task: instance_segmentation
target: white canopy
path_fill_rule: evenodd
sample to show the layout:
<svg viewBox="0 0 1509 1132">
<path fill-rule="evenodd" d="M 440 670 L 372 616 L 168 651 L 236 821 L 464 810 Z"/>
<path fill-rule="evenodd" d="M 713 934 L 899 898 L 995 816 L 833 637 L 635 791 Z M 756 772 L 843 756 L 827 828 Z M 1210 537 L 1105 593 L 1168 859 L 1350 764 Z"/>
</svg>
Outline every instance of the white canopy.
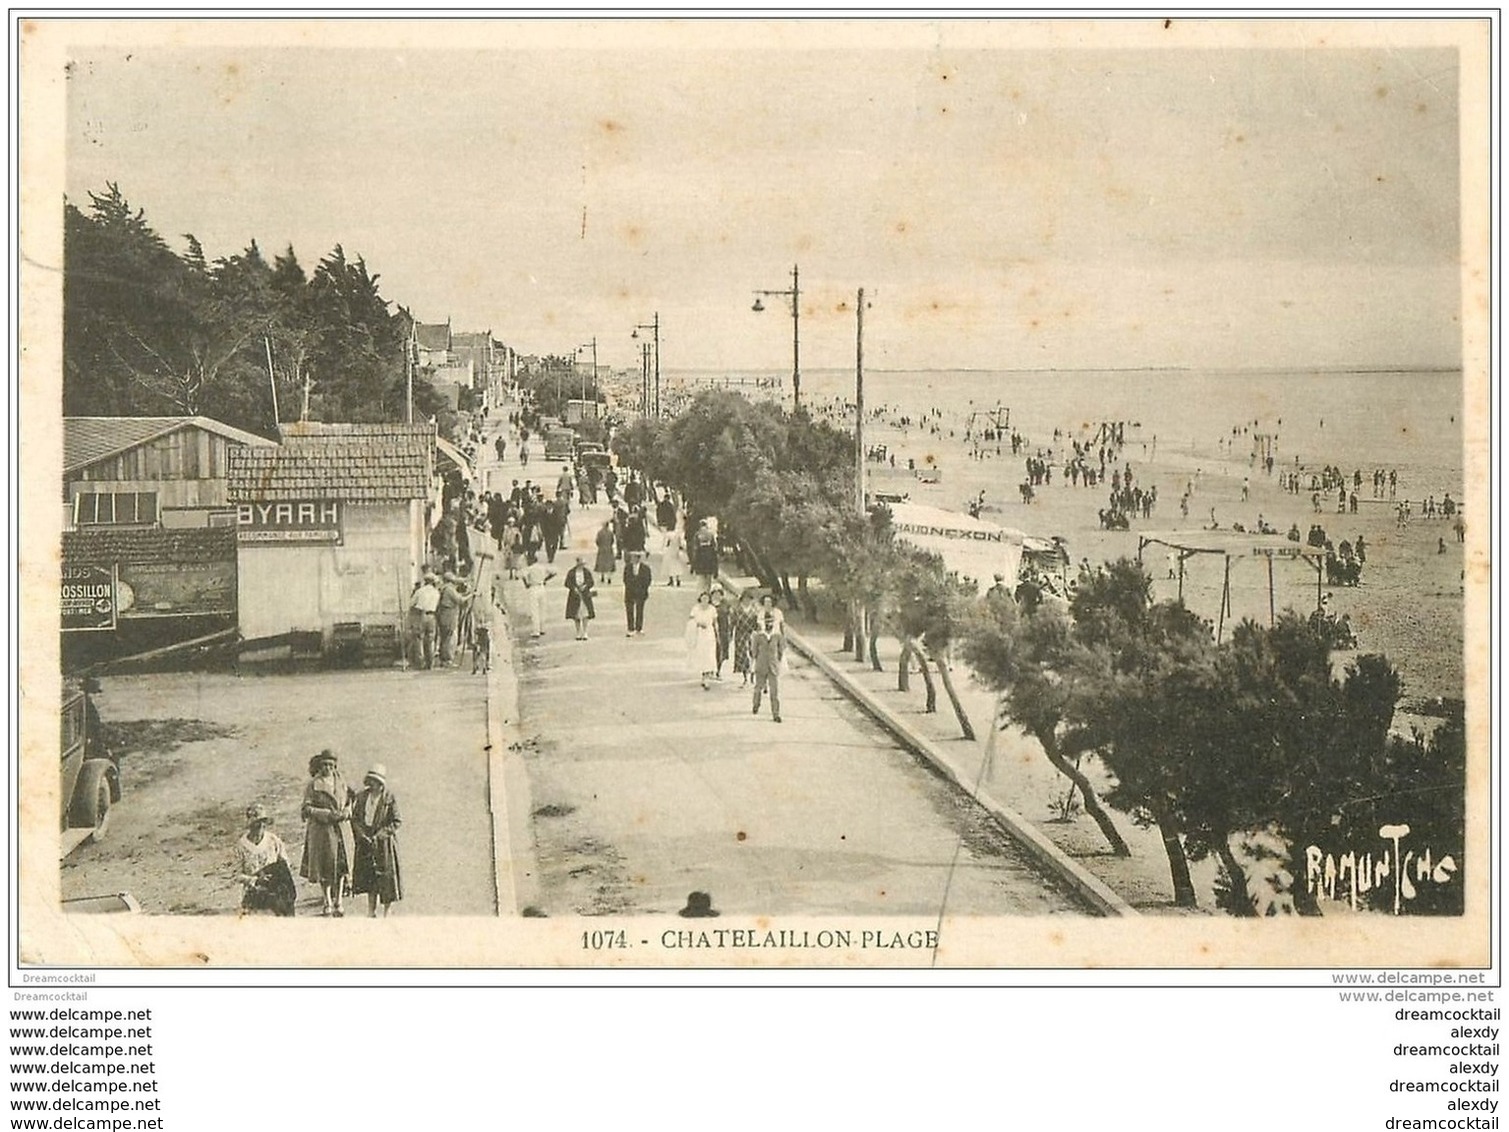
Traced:
<svg viewBox="0 0 1509 1132">
<path fill-rule="evenodd" d="M 1008 587 L 1014 589 L 1017 582 L 1026 535 L 1021 531 L 1000 526 L 967 514 L 916 503 L 889 504 L 893 528 L 899 539 L 919 549 L 939 554 L 948 569 L 974 579 L 981 590 L 988 587 L 996 574 L 1002 575 Z"/>
</svg>

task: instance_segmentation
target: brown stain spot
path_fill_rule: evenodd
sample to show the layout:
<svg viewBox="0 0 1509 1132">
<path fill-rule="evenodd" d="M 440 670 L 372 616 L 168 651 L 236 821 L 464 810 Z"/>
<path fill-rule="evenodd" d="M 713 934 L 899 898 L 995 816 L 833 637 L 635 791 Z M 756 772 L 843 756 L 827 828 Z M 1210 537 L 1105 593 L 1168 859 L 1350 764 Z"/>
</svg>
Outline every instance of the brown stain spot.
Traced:
<svg viewBox="0 0 1509 1132">
<path fill-rule="evenodd" d="M 736 833 L 736 841 L 743 842 L 747 840 L 747 833 L 741 830 Z"/>
</svg>

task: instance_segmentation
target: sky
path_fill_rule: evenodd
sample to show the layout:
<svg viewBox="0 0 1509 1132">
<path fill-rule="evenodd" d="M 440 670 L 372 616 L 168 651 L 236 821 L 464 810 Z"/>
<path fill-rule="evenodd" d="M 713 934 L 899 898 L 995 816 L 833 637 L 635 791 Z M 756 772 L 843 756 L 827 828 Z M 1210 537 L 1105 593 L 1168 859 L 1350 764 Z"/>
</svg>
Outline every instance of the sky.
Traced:
<svg viewBox="0 0 1509 1132">
<path fill-rule="evenodd" d="M 783 298 L 751 311 L 756 289 L 785 290 L 800 265 L 803 368 L 853 365 L 856 289 L 866 288 L 865 361 L 874 368 L 1449 366 L 1460 364 L 1458 57 L 1453 49 L 1020 49 L 978 46 L 966 29 L 899 47 L 794 46 L 792 37 L 674 49 L 647 35 L 619 44 L 599 33 L 580 47 L 470 49 L 462 24 L 448 49 L 406 45 L 401 30 L 367 48 L 69 45 L 66 193 L 78 205 L 113 181 L 176 248 L 193 232 L 213 259 L 257 242 L 270 255 L 292 244 L 307 269 L 339 242 L 381 276 L 382 292 L 426 321 L 483 330 L 525 353 L 567 353 L 596 337 L 603 365 L 638 366 L 632 328 L 659 313 L 666 370 L 789 368 L 792 324 Z"/>
</svg>

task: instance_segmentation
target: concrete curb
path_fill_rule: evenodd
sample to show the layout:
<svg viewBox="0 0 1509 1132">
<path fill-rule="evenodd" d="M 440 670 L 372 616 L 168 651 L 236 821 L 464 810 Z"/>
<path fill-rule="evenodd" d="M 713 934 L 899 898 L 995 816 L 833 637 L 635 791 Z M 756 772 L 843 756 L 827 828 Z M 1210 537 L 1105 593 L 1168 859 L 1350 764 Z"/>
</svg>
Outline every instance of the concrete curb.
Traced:
<svg viewBox="0 0 1509 1132">
<path fill-rule="evenodd" d="M 495 603 L 494 664 L 489 674 L 489 804 L 494 826 L 494 858 L 499 898 L 499 915 L 521 915 L 536 899 L 538 873 L 529 821 L 532 807 L 528 773 L 518 746 L 523 738 L 518 726 L 518 682 L 514 659 L 516 650 L 507 605 Z M 496 584 L 507 584 L 497 577 Z"/>
<path fill-rule="evenodd" d="M 492 847 L 496 900 L 496 914 L 500 916 L 518 915 L 519 910 L 517 888 L 514 877 L 511 822 L 509 818 L 505 785 L 505 761 L 509 742 L 507 721 L 516 714 L 517 684 L 513 676 L 511 641 L 502 611 L 495 608 L 493 625 L 504 628 L 492 645 L 493 655 L 487 683 L 487 704 L 488 804 L 492 825 Z"/>
<path fill-rule="evenodd" d="M 1099 879 L 1070 857 L 1026 819 L 982 788 L 977 790 L 959 760 L 952 758 L 930 739 L 921 734 L 867 690 L 861 687 L 826 655 L 807 641 L 786 622 L 786 637 L 800 654 L 817 666 L 831 681 L 905 745 L 927 760 L 959 789 L 973 798 L 989 812 L 1009 835 L 1042 866 L 1058 877 L 1102 914 L 1107 916 L 1136 917 L 1137 911 Z"/>
</svg>

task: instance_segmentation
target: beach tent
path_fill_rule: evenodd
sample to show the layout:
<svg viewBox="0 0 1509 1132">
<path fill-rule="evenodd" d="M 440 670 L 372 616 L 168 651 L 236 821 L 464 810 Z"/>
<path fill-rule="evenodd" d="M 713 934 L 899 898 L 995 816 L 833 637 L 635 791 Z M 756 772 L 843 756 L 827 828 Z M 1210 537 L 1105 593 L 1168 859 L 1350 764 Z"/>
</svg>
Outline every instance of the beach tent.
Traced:
<svg viewBox="0 0 1509 1132">
<path fill-rule="evenodd" d="M 1230 573 L 1233 558 L 1260 557 L 1266 559 L 1270 625 L 1275 621 L 1273 567 L 1274 560 L 1303 560 L 1316 570 L 1317 580 L 1316 595 L 1318 611 L 1321 607 L 1321 580 L 1325 557 L 1315 549 L 1280 536 L 1233 531 L 1196 529 L 1167 532 L 1147 532 L 1139 535 L 1138 562 L 1142 562 L 1144 549 L 1151 544 L 1169 548 L 1172 557 L 1177 557 L 1179 600 L 1183 602 L 1185 563 L 1188 558 L 1200 555 L 1221 555 L 1223 559 L 1223 578 L 1220 610 L 1218 614 L 1217 641 L 1221 639 L 1226 617 L 1231 612 Z"/>
<path fill-rule="evenodd" d="M 947 569 L 974 580 L 980 589 L 987 588 L 998 573 L 1015 589 L 1027 536 L 1021 531 L 1003 527 L 967 514 L 916 503 L 893 503 L 888 505 L 897 538 L 919 549 L 939 554 Z"/>
</svg>

